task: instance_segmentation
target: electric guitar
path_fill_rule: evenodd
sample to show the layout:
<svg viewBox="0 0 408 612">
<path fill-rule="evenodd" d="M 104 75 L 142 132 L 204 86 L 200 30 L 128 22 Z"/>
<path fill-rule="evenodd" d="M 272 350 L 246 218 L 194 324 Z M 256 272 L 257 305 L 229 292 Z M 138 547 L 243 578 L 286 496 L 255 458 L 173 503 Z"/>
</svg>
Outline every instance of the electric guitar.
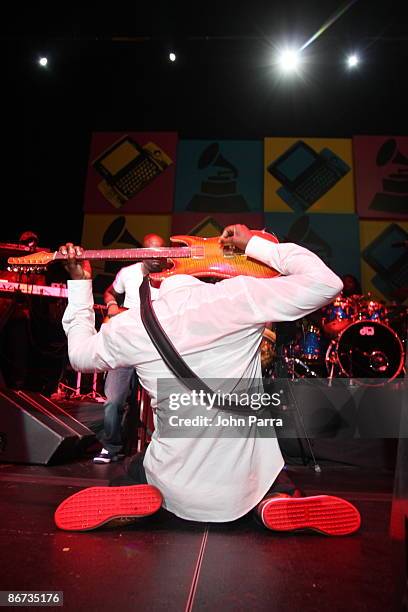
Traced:
<svg viewBox="0 0 408 612">
<path fill-rule="evenodd" d="M 277 271 L 263 263 L 249 257 L 242 252 L 229 245 L 224 246 L 220 245 L 218 237 L 205 238 L 195 236 L 177 235 L 170 238 L 170 242 L 184 245 L 170 247 L 84 250 L 82 256 L 76 259 L 89 260 L 142 261 L 146 259 L 168 259 L 170 267 L 158 272 L 150 273 L 149 277 L 154 284 L 158 284 L 165 279 L 176 274 L 188 274 L 200 278 L 207 278 L 224 279 L 242 275 L 260 278 L 270 278 L 279 275 Z M 66 260 L 66 256 L 57 252 L 39 252 L 20 257 L 10 257 L 8 261 L 12 270 L 21 271 L 40 272 L 48 265 L 58 261 Z M 274 243 L 278 243 L 277 237 L 264 231 L 252 230 L 252 233 Z"/>
</svg>

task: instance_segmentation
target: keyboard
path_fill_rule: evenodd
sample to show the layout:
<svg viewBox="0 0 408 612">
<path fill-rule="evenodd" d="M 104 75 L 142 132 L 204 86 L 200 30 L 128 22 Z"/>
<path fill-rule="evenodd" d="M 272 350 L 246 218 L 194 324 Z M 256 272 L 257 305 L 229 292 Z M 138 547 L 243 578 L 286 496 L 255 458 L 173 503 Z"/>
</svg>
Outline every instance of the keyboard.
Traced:
<svg viewBox="0 0 408 612">
<path fill-rule="evenodd" d="M 18 283 L 0 280 L 0 292 L 3 292 L 19 294 L 28 294 L 32 295 L 62 298 L 67 298 L 67 287 L 49 286 L 38 285 L 23 283 Z"/>
<path fill-rule="evenodd" d="M 21 255 L 28 254 L 41 251 L 49 252 L 50 250 L 49 248 L 37 247 L 34 249 L 26 245 L 10 243 L 0 243 L 0 257 L 7 257 L 17 255 L 15 256 Z"/>
<path fill-rule="evenodd" d="M 20 295 L 19 294 L 60 298 L 68 298 L 68 291 L 66 287 L 52 286 L 46 286 L 11 282 L 0 279 L 0 294 L 4 293 Z M 106 306 L 102 304 L 94 304 L 93 308 L 96 313 L 104 316 L 106 313 Z"/>
<path fill-rule="evenodd" d="M 308 203 L 313 203 L 329 190 L 332 186 L 338 182 L 339 178 L 338 174 L 326 166 L 321 166 L 300 185 L 295 190 L 295 194 L 299 196 Z"/>
<path fill-rule="evenodd" d="M 126 197 L 131 198 L 156 176 L 161 172 L 159 168 L 153 162 L 148 159 L 145 159 L 128 173 L 116 182 L 117 187 Z"/>
</svg>

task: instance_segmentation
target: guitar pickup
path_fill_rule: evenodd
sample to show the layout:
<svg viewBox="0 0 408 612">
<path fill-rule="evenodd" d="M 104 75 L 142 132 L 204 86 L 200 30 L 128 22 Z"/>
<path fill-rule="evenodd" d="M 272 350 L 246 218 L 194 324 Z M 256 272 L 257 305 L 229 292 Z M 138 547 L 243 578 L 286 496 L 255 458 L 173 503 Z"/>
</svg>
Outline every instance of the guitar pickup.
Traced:
<svg viewBox="0 0 408 612">
<path fill-rule="evenodd" d="M 203 246 L 191 246 L 190 249 L 191 258 L 196 259 L 204 259 L 205 254 Z"/>
<path fill-rule="evenodd" d="M 223 254 L 224 258 L 234 258 L 236 255 L 235 249 L 234 245 L 224 245 L 223 250 Z"/>
</svg>

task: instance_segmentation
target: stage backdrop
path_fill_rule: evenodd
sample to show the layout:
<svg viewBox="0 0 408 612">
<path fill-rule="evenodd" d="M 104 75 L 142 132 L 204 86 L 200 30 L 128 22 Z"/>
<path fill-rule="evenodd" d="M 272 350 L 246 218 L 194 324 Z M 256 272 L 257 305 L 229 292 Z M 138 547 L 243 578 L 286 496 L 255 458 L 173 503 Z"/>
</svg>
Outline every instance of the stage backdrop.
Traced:
<svg viewBox="0 0 408 612">
<path fill-rule="evenodd" d="M 325 213 L 355 213 L 351 139 L 281 138 L 265 138 L 264 145 L 264 210 L 268 212 Z"/>
<path fill-rule="evenodd" d="M 401 244 L 408 239 L 408 222 L 394 221 L 360 221 L 360 231 L 361 253 L 363 287 L 365 292 L 371 292 L 374 296 L 387 301 L 395 301 L 399 303 L 408 302 L 408 249 Z"/>
<path fill-rule="evenodd" d="M 262 198 L 262 162 L 263 156 L 262 143 L 258 141 L 192 141 L 179 142 L 178 152 L 175 206 L 175 211 L 182 211 L 212 213 L 240 213 L 262 211 L 263 207 Z"/>
<path fill-rule="evenodd" d="M 173 200 L 177 139 L 177 133 L 165 132 L 98 132 L 93 135 L 92 139 L 85 194 L 84 211 L 88 213 L 114 213 L 119 210 L 122 214 L 137 213 L 171 213 L 173 206 Z"/>
<path fill-rule="evenodd" d="M 354 136 L 353 141 L 353 146 L 356 181 L 356 193 L 357 211 L 360 217 L 365 218 L 403 219 L 408 220 L 408 137 L 376 136 Z"/>
<path fill-rule="evenodd" d="M 304 246 L 314 252 L 332 269 L 340 276 L 351 274 L 360 280 L 359 237 L 359 227 L 357 215 L 325 214 L 307 214 L 299 215 L 280 213 L 265 213 L 266 229 L 277 234 L 280 241 L 293 242 Z"/>
<path fill-rule="evenodd" d="M 177 143 L 177 133 L 109 132 L 93 134 L 85 198 L 84 246 L 91 248 L 138 245 L 145 233 L 158 232 L 167 239 L 173 234 L 218 235 L 227 224 L 243 223 L 255 229 L 267 228 L 278 233 L 280 238 L 304 244 L 319 254 L 339 276 L 350 273 L 362 280 L 363 291 L 385 300 L 405 300 L 403 289 L 408 283 L 405 267 L 406 251 L 392 244 L 407 240 L 407 202 L 408 138 L 383 136 L 359 136 L 352 139 L 356 167 L 355 180 L 358 199 L 357 216 L 355 211 L 351 139 L 267 138 L 263 141 L 188 140 Z M 100 292 L 110 283 L 119 264 L 97 264 L 96 290 Z M 365 221 L 366 217 L 385 217 L 387 221 Z"/>
</svg>

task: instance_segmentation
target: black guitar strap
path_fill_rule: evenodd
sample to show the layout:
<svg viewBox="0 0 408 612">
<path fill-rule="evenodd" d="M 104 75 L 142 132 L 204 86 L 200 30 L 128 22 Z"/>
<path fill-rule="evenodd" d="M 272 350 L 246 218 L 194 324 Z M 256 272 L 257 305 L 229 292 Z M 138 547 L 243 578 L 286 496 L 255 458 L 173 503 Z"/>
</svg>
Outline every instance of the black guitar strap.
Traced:
<svg viewBox="0 0 408 612">
<path fill-rule="evenodd" d="M 152 305 L 148 276 L 145 276 L 143 281 L 139 289 L 141 319 L 148 335 L 164 361 L 168 367 L 179 380 L 187 387 L 191 390 L 198 392 L 203 391 L 212 397 L 215 392 L 191 369 L 178 352 L 158 320 Z M 248 415 L 260 414 L 262 410 L 255 411 L 247 406 L 242 406 L 231 401 L 229 407 L 221 406 L 215 403 L 214 407 L 227 412 L 237 413 L 243 416 Z"/>
</svg>

